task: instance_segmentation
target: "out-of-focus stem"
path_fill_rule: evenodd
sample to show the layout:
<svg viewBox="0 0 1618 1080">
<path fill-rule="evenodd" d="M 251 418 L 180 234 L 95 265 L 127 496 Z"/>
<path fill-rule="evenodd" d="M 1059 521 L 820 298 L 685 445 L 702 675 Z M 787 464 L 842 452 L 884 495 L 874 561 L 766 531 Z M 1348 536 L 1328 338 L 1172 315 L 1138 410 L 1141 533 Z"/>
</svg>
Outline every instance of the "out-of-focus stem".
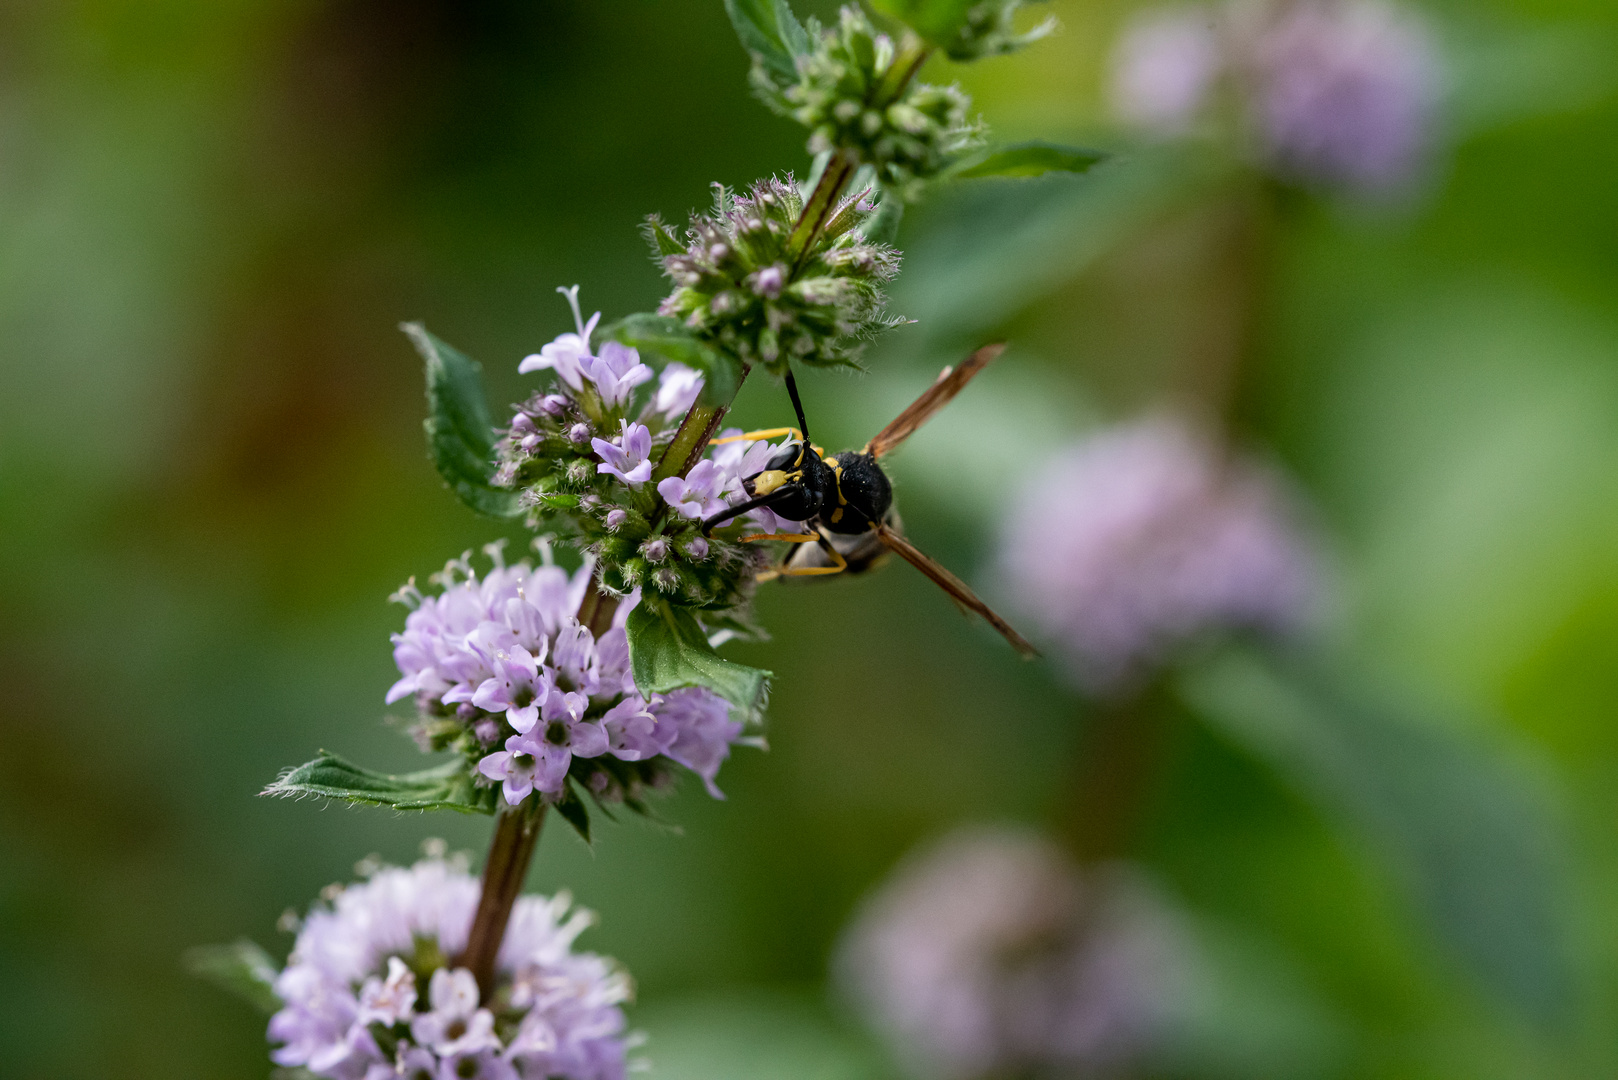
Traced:
<svg viewBox="0 0 1618 1080">
<path fill-rule="evenodd" d="M 517 806 L 503 809 L 497 819 L 495 834 L 485 863 L 479 902 L 464 950 L 454 961 L 455 966 L 470 969 L 477 981 L 483 1001 L 487 1002 L 494 989 L 497 959 L 514 903 L 522 889 L 543 822 L 547 806 L 536 794 Z"/>
<path fill-rule="evenodd" d="M 1070 850 L 1082 861 L 1106 860 L 1128 854 L 1143 807 L 1156 780 L 1167 735 L 1166 694 L 1155 683 L 1114 701 L 1099 704 L 1091 714 L 1081 742 L 1079 758 L 1062 818 Z"/>
</svg>

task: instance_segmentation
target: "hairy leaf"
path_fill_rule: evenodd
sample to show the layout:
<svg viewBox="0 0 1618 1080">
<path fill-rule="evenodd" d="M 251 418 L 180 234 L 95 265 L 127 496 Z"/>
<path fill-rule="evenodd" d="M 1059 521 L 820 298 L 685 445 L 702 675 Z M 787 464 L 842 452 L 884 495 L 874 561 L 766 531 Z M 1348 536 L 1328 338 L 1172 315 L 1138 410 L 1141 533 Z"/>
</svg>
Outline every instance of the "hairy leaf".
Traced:
<svg viewBox="0 0 1618 1080">
<path fill-rule="evenodd" d="M 271 1014 L 282 1008 L 282 1002 L 273 988 L 278 971 L 271 957 L 257 944 L 245 938 L 228 945 L 201 946 L 188 950 L 181 960 L 189 972 L 241 998 L 265 1014 Z"/>
<path fill-rule="evenodd" d="M 1101 151 L 1083 148 L 1067 147 L 1044 142 L 1035 141 L 995 149 L 973 157 L 951 172 L 954 178 L 1019 177 L 1033 177 L 1052 172 L 1083 173 L 1106 159 L 1108 155 Z"/>
<path fill-rule="evenodd" d="M 692 686 L 703 686 L 746 711 L 761 707 L 771 672 L 730 662 L 719 656 L 691 612 L 655 597 L 644 597 L 630 614 L 626 626 L 633 674 L 638 688 L 646 696 Z"/>
<path fill-rule="evenodd" d="M 518 492 L 493 486 L 492 480 L 496 469 L 494 433 L 477 363 L 427 332 L 419 322 L 400 325 L 425 361 L 429 415 L 424 423 L 432 459 L 443 479 L 464 503 L 481 514 L 499 518 L 515 517 L 521 513 Z"/>
<path fill-rule="evenodd" d="M 451 809 L 463 812 L 494 813 L 494 788 L 479 788 L 474 785 L 464 762 L 457 759 L 429 769 L 403 774 L 383 774 L 358 767 L 333 754 L 323 752 L 316 759 L 291 770 L 264 789 L 261 794 L 276 796 L 314 796 L 405 810 Z"/>
<path fill-rule="evenodd" d="M 603 328 L 600 333 L 603 340 L 613 340 L 685 365 L 702 373 L 705 377 L 700 402 L 713 407 L 724 407 L 732 401 L 739 386 L 741 375 L 741 363 L 735 356 L 712 347 L 678 319 L 646 313 L 628 316 Z"/>
<path fill-rule="evenodd" d="M 1222 733 L 1267 763 L 1325 814 L 1370 840 L 1394 871 L 1438 937 L 1483 981 L 1526 1013 L 1548 1024 L 1566 1014 L 1571 978 L 1562 949 L 1562 917 L 1567 898 L 1562 839 L 1544 800 L 1503 749 L 1348 689 L 1345 681 L 1298 664 L 1283 665 L 1243 650 L 1232 650 L 1188 672 L 1181 687 L 1190 706 Z"/>
<path fill-rule="evenodd" d="M 743 47 L 779 86 L 794 83 L 797 78 L 796 58 L 809 52 L 812 46 L 807 33 L 792 11 L 786 0 L 725 0 L 726 11 Z"/>
</svg>

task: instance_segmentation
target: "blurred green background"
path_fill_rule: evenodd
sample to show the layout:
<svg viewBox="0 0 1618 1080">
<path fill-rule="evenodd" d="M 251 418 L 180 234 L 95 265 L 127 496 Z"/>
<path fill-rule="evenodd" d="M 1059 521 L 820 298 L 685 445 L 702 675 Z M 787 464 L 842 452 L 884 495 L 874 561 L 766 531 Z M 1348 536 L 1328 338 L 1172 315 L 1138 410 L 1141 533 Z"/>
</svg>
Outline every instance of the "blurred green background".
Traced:
<svg viewBox="0 0 1618 1080">
<path fill-rule="evenodd" d="M 274 922 L 372 852 L 407 862 L 427 836 L 481 852 L 489 822 L 256 800 L 261 785 L 322 746 L 378 768 L 414 768 L 418 751 L 383 721 L 397 585 L 499 535 L 445 492 L 424 456 L 419 364 L 394 324 L 416 318 L 484 362 L 496 403 L 525 394 L 515 363 L 569 325 L 555 286 L 573 284 L 608 318 L 652 306 L 664 290 L 635 227 L 652 210 L 678 220 L 707 201 L 706 185 L 806 167 L 800 132 L 757 106 L 719 0 L 557 2 L 64 0 L 0 5 L 0 1018 L 0 1072 L 12 1077 L 255 1077 L 267 1072 L 262 1019 L 183 973 L 184 949 L 247 934 L 282 953 Z M 1618 113 L 1618 12 L 1605 0 L 1476 0 L 1432 7 L 1457 73 L 1452 149 L 1424 199 L 1377 213 L 1299 196 L 1280 215 L 1244 429 L 1298 475 L 1332 535 L 1344 589 L 1336 647 L 1397 692 L 1520 741 L 1574 839 L 1567 929 L 1578 989 L 1555 1031 L 1516 1021 L 1433 946 L 1366 855 L 1255 761 L 1201 726 L 1177 727 L 1137 848 L 1158 881 L 1193 912 L 1233 975 L 1228 1060 L 1206 1059 L 1206 1075 L 1449 1077 L 1618 1075 Z M 742 749 L 721 773 L 722 804 L 689 782 L 661 807 L 674 828 L 603 824 L 594 851 L 558 828 L 543 838 L 531 886 L 569 889 L 602 920 L 584 940 L 634 971 L 655 1078 L 889 1077 L 892 1067 L 825 989 L 826 956 L 855 903 L 907 847 L 959 821 L 1043 820 L 1060 804 L 1085 710 L 1046 666 L 1026 666 L 902 566 L 857 582 L 764 592 L 759 614 L 776 639 L 734 653 L 776 671 L 767 754 Z M 893 465 L 908 529 L 920 545 L 981 582 L 1000 490 L 1053 439 L 1147 402 L 1193 288 L 1175 282 L 1174 229 L 1055 275 L 998 319 L 1014 350 Z M 1128 4 L 1061 0 L 1062 33 L 1021 56 L 926 75 L 963 81 L 999 137 L 1106 143 L 1098 106 L 1101 57 Z M 909 327 L 871 354 L 871 377 L 810 376 L 804 392 L 821 442 L 857 445 L 956 355 Z M 945 198 L 904 222 L 914 290 L 948 272 L 926 243 L 958 214 Z M 783 396 L 760 378 L 743 391 L 741 423 L 781 423 Z"/>
</svg>

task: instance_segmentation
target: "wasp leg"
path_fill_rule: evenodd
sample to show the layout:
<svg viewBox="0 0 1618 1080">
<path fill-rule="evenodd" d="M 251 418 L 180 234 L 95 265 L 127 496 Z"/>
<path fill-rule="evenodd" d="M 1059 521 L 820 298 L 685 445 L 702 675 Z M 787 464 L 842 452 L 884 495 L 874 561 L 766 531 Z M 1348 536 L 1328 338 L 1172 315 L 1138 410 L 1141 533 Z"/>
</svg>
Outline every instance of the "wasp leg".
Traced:
<svg viewBox="0 0 1618 1080">
<path fill-rule="evenodd" d="M 771 533 L 746 535 L 739 539 L 744 542 L 767 540 L 787 541 L 800 545 L 807 543 L 817 543 L 836 564 L 830 567 L 791 568 L 789 564 L 792 556 L 790 552 L 781 565 L 759 574 L 757 581 L 768 581 L 780 576 L 812 576 L 836 574 L 844 571 L 848 564 L 841 554 L 820 534 Z"/>
<path fill-rule="evenodd" d="M 789 427 L 779 427 L 781 428 L 764 429 L 710 440 L 710 445 L 716 445 L 739 441 L 757 441 L 776 438 L 785 435 L 792 435 L 796 441 L 802 441 L 803 436 L 799 428 Z"/>
</svg>

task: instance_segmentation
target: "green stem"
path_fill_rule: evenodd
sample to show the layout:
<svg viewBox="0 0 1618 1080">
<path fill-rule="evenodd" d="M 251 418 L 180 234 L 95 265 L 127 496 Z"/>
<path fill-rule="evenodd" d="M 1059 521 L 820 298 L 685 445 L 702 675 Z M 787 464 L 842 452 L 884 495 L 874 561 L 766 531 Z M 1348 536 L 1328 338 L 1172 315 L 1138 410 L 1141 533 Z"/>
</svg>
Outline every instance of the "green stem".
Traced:
<svg viewBox="0 0 1618 1080">
<path fill-rule="evenodd" d="M 788 257 L 792 260 L 793 276 L 801 269 L 844 188 L 857 168 L 858 162 L 852 153 L 839 149 L 828 161 L 815 187 L 803 208 L 786 245 Z"/>
<path fill-rule="evenodd" d="M 931 54 L 931 50 L 921 38 L 908 30 L 902 38 L 882 80 L 871 97 L 871 104 L 877 108 L 884 108 L 896 101 Z"/>
<path fill-rule="evenodd" d="M 536 794 L 517 806 L 503 809 L 497 819 L 495 834 L 485 863 L 479 902 L 464 950 L 454 960 L 454 966 L 468 968 L 476 978 L 483 1002 L 489 1002 L 494 989 L 497 959 L 514 904 L 522 889 L 544 819 L 546 805 Z"/>
</svg>

